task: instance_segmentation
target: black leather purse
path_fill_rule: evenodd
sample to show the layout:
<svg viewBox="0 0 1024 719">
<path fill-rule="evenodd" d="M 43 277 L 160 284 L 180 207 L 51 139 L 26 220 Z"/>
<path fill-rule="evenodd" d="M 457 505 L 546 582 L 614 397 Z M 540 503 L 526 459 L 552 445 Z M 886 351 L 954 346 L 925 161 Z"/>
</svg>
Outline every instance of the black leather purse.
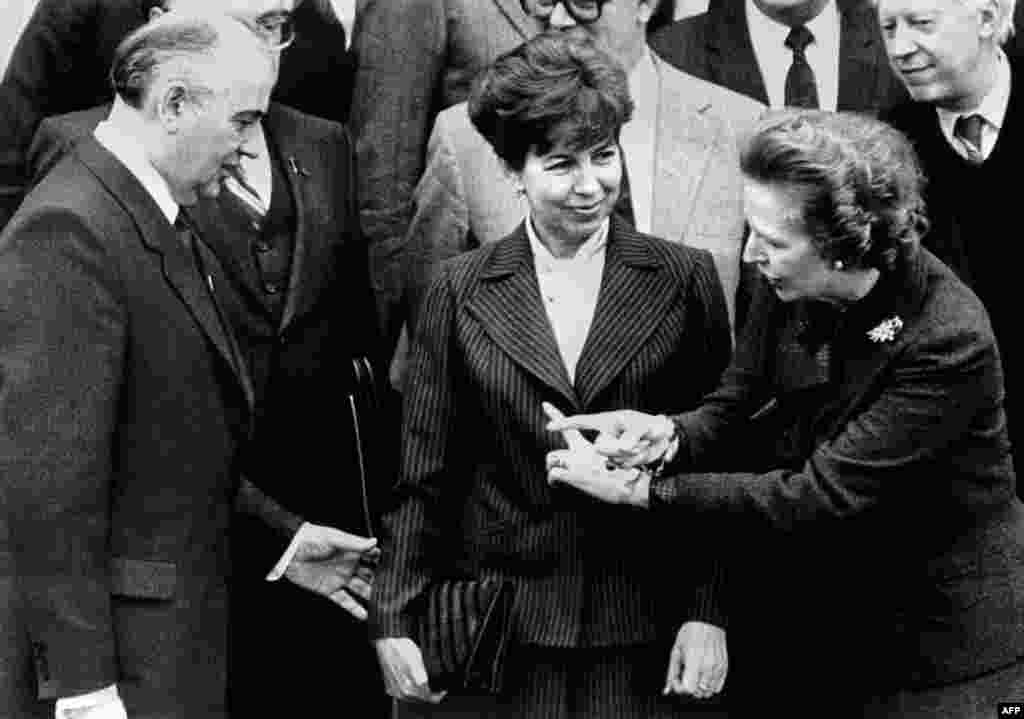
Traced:
<svg viewBox="0 0 1024 719">
<path fill-rule="evenodd" d="M 428 589 L 424 612 L 421 617 L 418 640 L 432 690 L 495 694 L 501 691 L 507 655 L 512 634 L 515 592 L 512 581 L 491 579 L 458 579 L 437 581 Z"/>
</svg>

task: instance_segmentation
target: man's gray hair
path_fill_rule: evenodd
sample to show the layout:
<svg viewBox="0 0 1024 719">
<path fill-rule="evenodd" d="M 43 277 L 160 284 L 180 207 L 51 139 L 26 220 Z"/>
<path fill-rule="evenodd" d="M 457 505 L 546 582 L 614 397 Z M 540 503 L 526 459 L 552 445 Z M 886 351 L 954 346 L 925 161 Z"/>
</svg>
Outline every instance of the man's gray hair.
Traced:
<svg viewBox="0 0 1024 719">
<path fill-rule="evenodd" d="M 225 34 L 236 34 L 241 31 L 252 36 L 254 46 L 266 46 L 264 39 L 245 23 L 225 15 L 181 15 L 174 13 L 166 13 L 135 30 L 118 45 L 110 72 L 110 80 L 115 93 L 128 105 L 138 109 L 143 106 L 148 92 L 161 73 L 173 68 L 187 84 L 191 92 L 201 93 L 206 89 L 194 72 L 200 63 L 212 63 L 221 47 Z"/>
</svg>

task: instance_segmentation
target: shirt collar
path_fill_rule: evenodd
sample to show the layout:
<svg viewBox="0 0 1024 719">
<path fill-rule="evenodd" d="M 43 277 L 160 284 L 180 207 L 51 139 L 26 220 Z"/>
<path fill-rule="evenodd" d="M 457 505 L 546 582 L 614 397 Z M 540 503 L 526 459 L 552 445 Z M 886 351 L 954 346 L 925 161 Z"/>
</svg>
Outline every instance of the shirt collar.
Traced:
<svg viewBox="0 0 1024 719">
<path fill-rule="evenodd" d="M 550 269 L 575 264 L 583 264 L 603 253 L 606 246 L 610 222 L 609 218 L 605 219 L 598 229 L 584 242 L 572 257 L 562 258 L 555 257 L 540 240 L 533 226 L 532 215 L 527 217 L 526 223 L 526 233 L 533 253 L 535 265 L 538 269 L 546 268 Z"/>
<path fill-rule="evenodd" d="M 140 183 L 154 200 L 171 225 L 178 217 L 179 205 L 173 198 L 170 188 L 165 180 L 152 164 L 143 145 L 138 138 L 140 121 L 133 109 L 129 107 L 119 97 L 114 99 L 114 104 L 107 119 L 99 123 L 93 133 L 97 141 L 119 160 Z"/>
<path fill-rule="evenodd" d="M 764 41 L 767 45 L 784 47 L 785 40 L 791 31 L 791 27 L 776 21 L 768 16 L 758 9 L 752 0 L 746 0 L 746 13 L 748 28 L 752 38 L 756 35 Z M 838 32 L 838 9 L 835 3 L 829 3 L 812 19 L 804 24 L 815 38 L 811 45 L 820 44 L 821 39 Z"/>
<path fill-rule="evenodd" d="M 955 123 L 958 117 L 978 114 L 998 132 L 1003 124 L 1008 105 L 1011 86 L 1011 74 L 1009 64 L 1003 51 L 999 49 L 997 53 L 996 76 L 995 81 L 990 91 L 976 108 L 963 111 L 954 111 L 936 106 L 936 111 L 938 115 L 941 128 L 948 139 L 952 139 Z"/>
</svg>

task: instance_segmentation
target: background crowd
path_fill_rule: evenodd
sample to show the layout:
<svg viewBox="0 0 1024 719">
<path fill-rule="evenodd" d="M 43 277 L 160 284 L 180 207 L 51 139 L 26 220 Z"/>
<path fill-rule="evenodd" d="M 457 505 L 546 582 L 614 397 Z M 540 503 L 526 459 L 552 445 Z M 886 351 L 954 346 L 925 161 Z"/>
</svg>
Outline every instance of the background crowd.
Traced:
<svg viewBox="0 0 1024 719">
<path fill-rule="evenodd" d="M 0 717 L 82 719 L 253 715 L 626 717 L 803 714 L 823 706 L 847 716 L 990 717 L 998 701 L 1024 701 L 1024 523 L 1012 453 L 1023 445 L 1012 337 L 1013 163 L 1022 96 L 1013 0 L 118 0 L 36 0 L 10 42 L 0 92 Z M 454 576 L 511 581 L 516 590 L 513 645 L 502 691 L 493 695 L 432 688 L 416 638 L 423 600 L 437 581 Z"/>
</svg>

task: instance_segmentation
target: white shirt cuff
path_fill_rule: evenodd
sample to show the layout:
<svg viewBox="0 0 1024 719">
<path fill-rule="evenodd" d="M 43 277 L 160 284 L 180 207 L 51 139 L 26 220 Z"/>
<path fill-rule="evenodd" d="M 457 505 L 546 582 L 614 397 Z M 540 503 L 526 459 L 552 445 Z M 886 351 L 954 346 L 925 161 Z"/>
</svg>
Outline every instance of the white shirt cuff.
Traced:
<svg viewBox="0 0 1024 719">
<path fill-rule="evenodd" d="M 296 532 L 284 553 L 266 577 L 266 581 L 277 581 L 283 576 L 304 537 L 309 523 L 305 521 Z"/>
<path fill-rule="evenodd" d="M 111 685 L 106 688 L 85 694 L 57 699 L 55 710 L 55 719 L 127 719 L 127 714 L 118 692 L 116 685 Z"/>
</svg>

